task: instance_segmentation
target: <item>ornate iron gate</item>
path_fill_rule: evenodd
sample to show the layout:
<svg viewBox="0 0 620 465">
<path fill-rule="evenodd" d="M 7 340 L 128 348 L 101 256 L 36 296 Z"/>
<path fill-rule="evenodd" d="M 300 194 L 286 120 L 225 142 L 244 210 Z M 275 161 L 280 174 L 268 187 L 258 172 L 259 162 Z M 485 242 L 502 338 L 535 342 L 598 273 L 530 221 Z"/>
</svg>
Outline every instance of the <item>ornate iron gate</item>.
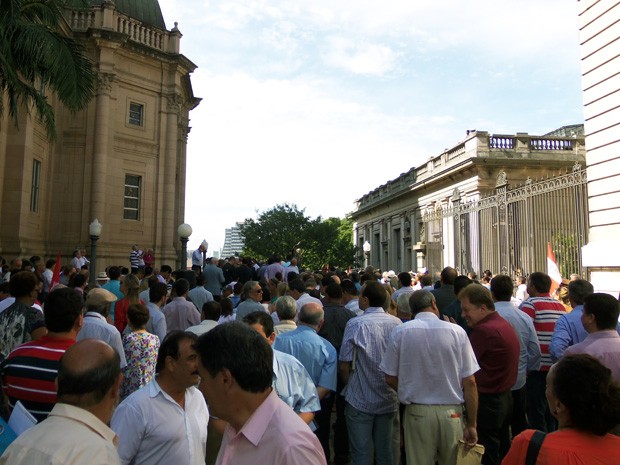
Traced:
<svg viewBox="0 0 620 465">
<path fill-rule="evenodd" d="M 427 254 L 427 266 L 431 272 L 439 271 L 446 262 L 443 256 L 443 242 L 448 235 L 442 234 L 444 228 L 452 222 L 454 245 L 454 267 L 462 274 L 472 271 L 479 273 L 487 268 L 493 272 L 514 275 L 525 275 L 535 271 L 545 271 L 547 243 L 551 242 L 558 265 L 563 276 L 567 277 L 572 273 L 582 274 L 581 265 L 581 248 L 587 241 L 588 224 L 586 170 L 577 162 L 570 173 L 534 183 L 529 177 L 524 186 L 509 189 L 506 173 L 502 170 L 498 175 L 494 194 L 476 201 L 461 203 L 460 192 L 455 188 L 450 206 L 427 211 L 423 216 Z"/>
</svg>

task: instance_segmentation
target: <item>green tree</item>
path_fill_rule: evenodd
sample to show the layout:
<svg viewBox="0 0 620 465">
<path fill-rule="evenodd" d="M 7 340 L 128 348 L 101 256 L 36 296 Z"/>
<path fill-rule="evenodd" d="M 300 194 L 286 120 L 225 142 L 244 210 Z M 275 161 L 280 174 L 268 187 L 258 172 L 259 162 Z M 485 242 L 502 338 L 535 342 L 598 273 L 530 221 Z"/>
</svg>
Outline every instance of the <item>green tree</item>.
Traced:
<svg viewBox="0 0 620 465">
<path fill-rule="evenodd" d="M 88 5 L 87 0 L 0 0 L 0 94 L 6 94 L 6 104 L 9 114 L 15 125 L 19 122 L 19 109 L 25 109 L 28 113 L 33 107 L 44 125 L 49 139 L 55 141 L 56 133 L 54 112 L 43 90 L 48 88 L 66 108 L 72 111 L 77 111 L 85 107 L 92 97 L 95 83 L 95 74 L 91 61 L 84 55 L 82 46 L 65 32 L 62 8 L 70 4 Z M 5 99 L 0 95 L 0 116 L 3 115 Z"/>
<path fill-rule="evenodd" d="M 257 219 L 246 219 L 240 228 L 245 241 L 244 254 L 260 259 L 266 259 L 275 253 L 285 256 L 297 248 L 302 252 L 300 256 L 302 267 L 306 269 L 319 269 L 326 263 L 338 267 L 345 268 L 355 264 L 356 248 L 352 243 L 352 223 L 349 219 L 329 218 L 323 221 L 321 217 L 313 219 L 305 215 L 305 210 L 299 210 L 296 205 L 283 204 L 259 214 Z"/>
</svg>

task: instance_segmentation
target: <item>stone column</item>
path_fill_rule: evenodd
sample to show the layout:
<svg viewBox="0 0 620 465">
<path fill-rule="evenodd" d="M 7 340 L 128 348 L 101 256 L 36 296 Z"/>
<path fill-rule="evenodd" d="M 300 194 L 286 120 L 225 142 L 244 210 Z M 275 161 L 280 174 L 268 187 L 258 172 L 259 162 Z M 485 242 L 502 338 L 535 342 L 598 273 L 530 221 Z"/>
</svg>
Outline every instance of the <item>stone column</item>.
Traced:
<svg viewBox="0 0 620 465">
<path fill-rule="evenodd" d="M 163 181 L 162 212 L 163 220 L 162 251 L 167 260 L 171 262 L 176 261 L 176 254 L 173 252 L 175 244 L 174 238 L 178 225 L 174 224 L 176 216 L 174 210 L 175 204 L 176 168 L 177 155 L 178 123 L 180 112 L 179 97 L 175 94 L 167 97 L 166 116 L 166 142 Z"/>
</svg>

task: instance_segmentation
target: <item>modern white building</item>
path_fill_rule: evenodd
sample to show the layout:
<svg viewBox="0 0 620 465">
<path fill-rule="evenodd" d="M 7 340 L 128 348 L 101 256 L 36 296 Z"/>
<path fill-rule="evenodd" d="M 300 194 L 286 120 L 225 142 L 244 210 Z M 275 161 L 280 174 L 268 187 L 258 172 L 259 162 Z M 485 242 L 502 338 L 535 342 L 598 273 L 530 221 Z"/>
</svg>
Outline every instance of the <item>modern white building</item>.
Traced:
<svg viewBox="0 0 620 465">
<path fill-rule="evenodd" d="M 221 257 L 239 256 L 241 254 L 244 247 L 244 240 L 240 230 L 240 223 L 236 223 L 236 225 L 232 227 L 225 230 L 225 240 L 224 245 L 221 251 Z"/>
</svg>

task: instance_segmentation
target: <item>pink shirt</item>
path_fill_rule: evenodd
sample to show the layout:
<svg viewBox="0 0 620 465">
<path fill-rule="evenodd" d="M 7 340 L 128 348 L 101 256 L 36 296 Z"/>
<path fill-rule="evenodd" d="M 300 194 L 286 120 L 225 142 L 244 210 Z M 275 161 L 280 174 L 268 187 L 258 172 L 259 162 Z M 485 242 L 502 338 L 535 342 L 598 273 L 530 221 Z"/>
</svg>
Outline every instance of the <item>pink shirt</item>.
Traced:
<svg viewBox="0 0 620 465">
<path fill-rule="evenodd" d="M 224 434 L 216 465 L 254 465 L 259 464 L 282 465 L 326 465 L 324 452 L 318 439 L 308 426 L 289 406 L 279 399 L 276 392 L 272 390 L 269 395 L 237 433 L 229 424 Z"/>
<path fill-rule="evenodd" d="M 601 363 L 609 368 L 612 372 L 612 376 L 615 380 L 620 382 L 620 336 L 616 330 L 603 330 L 591 333 L 581 342 L 567 348 L 564 355 L 579 354 L 588 354 L 598 359 Z"/>
</svg>

